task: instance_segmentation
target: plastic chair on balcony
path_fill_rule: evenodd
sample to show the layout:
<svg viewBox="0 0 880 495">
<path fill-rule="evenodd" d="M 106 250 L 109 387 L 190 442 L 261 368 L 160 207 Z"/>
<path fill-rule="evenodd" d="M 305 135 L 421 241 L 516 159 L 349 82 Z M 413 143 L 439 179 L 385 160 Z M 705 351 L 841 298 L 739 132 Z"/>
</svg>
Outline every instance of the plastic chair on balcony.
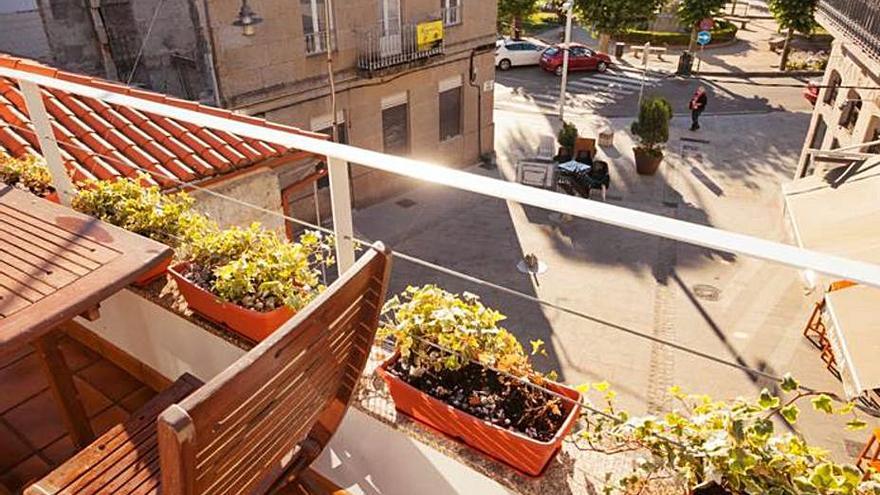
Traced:
<svg viewBox="0 0 880 495">
<path fill-rule="evenodd" d="M 127 423 L 112 428 L 102 437 L 24 492 L 30 495 L 101 493 L 227 494 L 278 493 L 303 494 L 328 492 L 327 482 L 307 468 L 327 444 L 342 421 L 370 353 L 386 291 L 390 267 L 390 253 L 379 242 L 346 273 L 299 314 L 205 385 L 188 373 L 134 414 Z"/>
</svg>

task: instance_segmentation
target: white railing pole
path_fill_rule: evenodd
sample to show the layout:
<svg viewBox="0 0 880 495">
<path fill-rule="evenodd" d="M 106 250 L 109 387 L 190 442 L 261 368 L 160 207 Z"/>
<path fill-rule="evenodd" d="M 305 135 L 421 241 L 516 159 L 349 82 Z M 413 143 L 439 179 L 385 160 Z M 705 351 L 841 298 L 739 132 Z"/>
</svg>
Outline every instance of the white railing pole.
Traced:
<svg viewBox="0 0 880 495">
<path fill-rule="evenodd" d="M 75 193 L 75 188 L 68 174 L 52 129 L 50 120 L 42 99 L 40 86 L 32 82 L 19 80 L 18 84 L 23 94 L 30 119 L 36 131 L 36 135 L 41 149 L 41 153 L 45 160 L 52 177 L 52 184 L 58 194 L 61 204 L 69 206 Z"/>
<path fill-rule="evenodd" d="M 348 171 L 349 167 L 348 162 L 340 158 L 328 157 L 328 166 L 333 224 L 336 240 L 336 255 L 339 273 L 343 273 L 353 265 L 355 260 L 353 223 L 352 219 L 350 185 Z"/>
</svg>

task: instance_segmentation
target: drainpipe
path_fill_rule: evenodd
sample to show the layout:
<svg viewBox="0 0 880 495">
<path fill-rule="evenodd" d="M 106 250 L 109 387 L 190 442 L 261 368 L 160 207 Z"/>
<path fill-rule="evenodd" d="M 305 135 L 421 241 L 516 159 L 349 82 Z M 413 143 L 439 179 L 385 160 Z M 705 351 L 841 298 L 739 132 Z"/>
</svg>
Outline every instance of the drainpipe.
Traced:
<svg viewBox="0 0 880 495">
<path fill-rule="evenodd" d="M 109 80 L 119 80 L 117 68 L 110 49 L 109 42 L 109 37 L 100 10 L 100 4 L 101 0 L 89 0 L 89 12 L 92 25 L 101 50 L 102 60 L 106 76 Z"/>
<path fill-rule="evenodd" d="M 482 143 L 482 89 L 477 82 L 477 72 L 475 62 L 476 48 L 473 48 L 470 54 L 469 65 L 469 85 L 477 89 L 477 116 L 478 154 L 481 160 L 483 156 Z"/>
</svg>

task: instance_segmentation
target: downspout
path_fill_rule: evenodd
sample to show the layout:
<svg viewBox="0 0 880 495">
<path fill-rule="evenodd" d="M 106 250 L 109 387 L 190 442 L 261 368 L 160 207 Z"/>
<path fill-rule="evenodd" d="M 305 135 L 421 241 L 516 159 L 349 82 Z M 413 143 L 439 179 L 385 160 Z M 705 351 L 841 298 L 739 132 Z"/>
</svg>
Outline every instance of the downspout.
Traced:
<svg viewBox="0 0 880 495">
<path fill-rule="evenodd" d="M 89 0 L 89 13 L 92 26 L 99 44 L 106 77 L 111 80 L 119 80 L 117 67 L 113 59 L 109 44 L 109 37 L 100 10 L 100 4 L 101 0 Z"/>
<path fill-rule="evenodd" d="M 473 48 L 470 53 L 469 66 L 469 85 L 472 87 L 477 89 L 477 121 L 478 151 L 478 155 L 481 160 L 483 160 L 482 140 L 482 90 L 480 86 L 477 82 L 477 72 L 475 62 L 476 48 Z"/>
<path fill-rule="evenodd" d="M 205 69 L 209 74 L 212 87 L 213 97 L 213 102 L 216 107 L 223 107 L 221 95 L 221 88 L 217 76 L 215 64 L 216 57 L 213 39 L 213 33 L 210 22 L 210 17 L 207 0 L 191 0 L 191 4 L 195 7 L 196 14 L 198 17 L 197 25 L 200 29 L 200 34 L 197 38 L 197 45 L 203 45 L 197 48 L 199 48 Z"/>
</svg>

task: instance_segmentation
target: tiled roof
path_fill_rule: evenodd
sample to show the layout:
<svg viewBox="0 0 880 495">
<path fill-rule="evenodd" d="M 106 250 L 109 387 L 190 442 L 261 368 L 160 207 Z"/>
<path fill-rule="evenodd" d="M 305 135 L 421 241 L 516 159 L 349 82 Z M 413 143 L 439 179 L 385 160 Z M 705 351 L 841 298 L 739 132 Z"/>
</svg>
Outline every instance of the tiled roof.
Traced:
<svg viewBox="0 0 880 495">
<path fill-rule="evenodd" d="M 76 181 L 84 179 L 110 179 L 120 176 L 134 176 L 138 174 L 136 167 L 148 169 L 151 177 L 163 187 L 175 186 L 178 181 L 190 181 L 212 177 L 296 152 L 281 146 L 232 134 L 216 129 L 200 126 L 118 105 L 110 105 L 98 100 L 43 87 L 45 106 L 52 120 L 55 137 L 59 141 L 62 154 Z M 33 73 L 177 106 L 191 110 L 275 129 L 284 130 L 325 139 L 325 135 L 313 133 L 220 109 L 133 88 L 105 80 L 54 69 L 34 61 L 0 53 L 0 66 Z M 17 157 L 27 153 L 39 154 L 40 147 L 21 93 L 14 80 L 0 77 L 0 151 Z"/>
</svg>

